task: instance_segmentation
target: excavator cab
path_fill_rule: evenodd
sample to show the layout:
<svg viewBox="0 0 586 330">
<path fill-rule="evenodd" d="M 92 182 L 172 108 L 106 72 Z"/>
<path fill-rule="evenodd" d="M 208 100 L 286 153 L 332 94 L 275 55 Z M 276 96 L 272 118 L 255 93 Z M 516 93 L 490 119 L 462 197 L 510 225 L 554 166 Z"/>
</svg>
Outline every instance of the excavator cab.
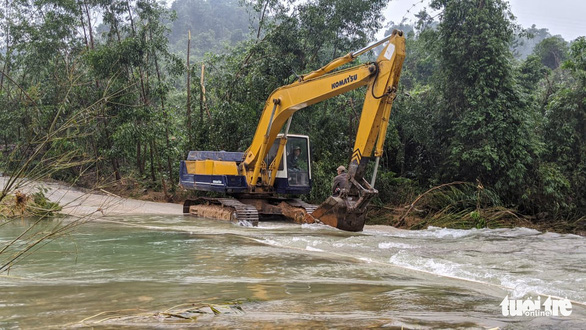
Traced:
<svg viewBox="0 0 586 330">
<path fill-rule="evenodd" d="M 311 165 L 309 137 L 305 135 L 298 135 L 288 134 L 286 144 L 278 169 L 274 185 L 275 191 L 280 194 L 294 195 L 310 193 L 311 188 Z M 277 136 L 267 155 L 266 163 L 271 164 L 276 158 L 281 141 L 285 137 L 281 134 Z"/>
</svg>

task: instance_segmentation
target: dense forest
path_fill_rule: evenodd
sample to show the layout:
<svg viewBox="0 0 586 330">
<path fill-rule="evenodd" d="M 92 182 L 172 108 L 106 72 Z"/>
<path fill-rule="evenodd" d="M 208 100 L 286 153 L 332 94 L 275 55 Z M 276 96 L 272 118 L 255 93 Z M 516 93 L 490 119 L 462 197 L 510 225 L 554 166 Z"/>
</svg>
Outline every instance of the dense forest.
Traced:
<svg viewBox="0 0 586 330">
<path fill-rule="evenodd" d="M 379 207 L 404 205 L 432 187 L 446 186 L 426 202 L 425 212 L 469 219 L 472 226 L 486 226 L 491 214 L 525 216 L 535 222 L 585 223 L 586 205 L 586 37 L 567 41 L 534 26 L 525 30 L 516 25 L 506 0 L 431 1 L 432 8 L 442 12 L 434 18 L 424 11 L 417 13 L 417 21 L 385 25 L 382 13 L 387 1 L 325 0 L 292 1 L 278 0 L 176 0 L 168 7 L 154 0 L 77 1 L 73 0 L 11 0 L 0 4 L 0 107 L 1 171 L 11 175 L 64 180 L 85 186 L 127 184 L 162 192 L 170 199 L 183 193 L 178 188 L 178 162 L 191 150 L 244 151 L 250 142 L 265 100 L 272 90 L 345 54 L 368 44 L 381 29 L 403 28 L 407 34 L 407 53 L 376 186 Z M 336 167 L 349 162 L 364 92 L 361 88 L 295 113 L 290 131 L 311 136 L 314 188 L 307 200 L 319 203 L 327 196 Z M 371 54 L 360 57 L 359 62 L 368 62 Z"/>
</svg>

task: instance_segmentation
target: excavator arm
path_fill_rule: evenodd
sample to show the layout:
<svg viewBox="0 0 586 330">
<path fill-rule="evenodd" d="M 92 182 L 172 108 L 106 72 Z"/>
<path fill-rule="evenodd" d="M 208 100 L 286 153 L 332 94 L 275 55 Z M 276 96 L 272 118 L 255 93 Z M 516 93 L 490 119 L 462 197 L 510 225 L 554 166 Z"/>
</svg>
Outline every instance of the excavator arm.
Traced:
<svg viewBox="0 0 586 330">
<path fill-rule="evenodd" d="M 355 52 L 334 60 L 327 65 L 302 77 L 295 83 L 279 88 L 272 93 L 266 102 L 251 145 L 246 151 L 244 161 L 240 164 L 239 173 L 246 176 L 249 187 L 256 188 L 266 154 L 285 124 L 295 112 L 308 106 L 366 85 L 368 86 L 349 170 L 349 177 L 360 182 L 363 178 L 366 162 L 377 145 L 375 156 L 380 157 L 388 123 L 391 108 L 405 55 L 405 44 L 402 32 L 395 30 L 391 36 Z M 359 55 L 387 41 L 389 41 L 374 63 L 364 64 L 331 73 L 335 69 L 354 60 Z"/>
</svg>

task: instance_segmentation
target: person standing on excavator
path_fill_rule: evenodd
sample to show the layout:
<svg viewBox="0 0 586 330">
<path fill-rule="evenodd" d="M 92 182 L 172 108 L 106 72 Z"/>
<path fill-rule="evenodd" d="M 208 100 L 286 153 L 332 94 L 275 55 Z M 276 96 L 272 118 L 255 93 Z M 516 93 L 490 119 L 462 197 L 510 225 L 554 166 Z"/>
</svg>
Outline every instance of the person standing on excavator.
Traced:
<svg viewBox="0 0 586 330">
<path fill-rule="evenodd" d="M 332 196 L 339 196 L 340 193 L 342 189 L 346 189 L 348 184 L 348 180 L 346 170 L 347 169 L 343 166 L 338 166 L 337 171 L 338 175 L 334 178 L 333 182 L 332 191 Z"/>
</svg>

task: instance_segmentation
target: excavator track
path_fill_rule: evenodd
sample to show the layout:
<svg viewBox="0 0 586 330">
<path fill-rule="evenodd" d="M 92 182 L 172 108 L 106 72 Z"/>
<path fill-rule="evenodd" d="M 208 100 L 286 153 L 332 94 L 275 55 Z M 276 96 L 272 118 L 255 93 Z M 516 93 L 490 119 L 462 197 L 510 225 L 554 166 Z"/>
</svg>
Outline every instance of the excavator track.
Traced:
<svg viewBox="0 0 586 330">
<path fill-rule="evenodd" d="M 230 207 L 234 209 L 234 213 L 232 215 L 231 221 L 237 222 L 242 224 L 243 221 L 246 225 L 246 221 L 254 226 L 258 226 L 259 217 L 258 210 L 254 206 L 245 204 L 235 199 L 231 198 L 219 198 L 215 200 L 217 200 L 225 207 Z"/>
<path fill-rule="evenodd" d="M 233 198 L 213 198 L 201 197 L 194 199 L 186 200 L 184 203 L 183 213 L 209 218 L 228 220 L 242 225 L 249 226 L 247 225 L 258 226 L 259 216 L 257 209 L 254 206 L 245 204 Z"/>
<path fill-rule="evenodd" d="M 305 209 L 306 213 L 310 214 L 314 212 L 318 207 L 318 205 L 310 204 L 300 199 L 292 199 L 287 201 L 288 204 L 295 207 L 299 207 Z"/>
<path fill-rule="evenodd" d="M 232 222 L 247 226 L 258 226 L 259 218 L 268 219 L 274 219 L 275 217 L 283 217 L 298 223 L 305 223 L 306 215 L 315 211 L 318 206 L 304 202 L 300 199 L 270 199 L 271 203 L 266 199 L 245 199 L 240 200 L 233 198 L 218 198 L 200 197 L 195 199 L 186 200 L 184 204 L 183 213 L 200 217 L 224 220 L 228 220 Z"/>
</svg>

